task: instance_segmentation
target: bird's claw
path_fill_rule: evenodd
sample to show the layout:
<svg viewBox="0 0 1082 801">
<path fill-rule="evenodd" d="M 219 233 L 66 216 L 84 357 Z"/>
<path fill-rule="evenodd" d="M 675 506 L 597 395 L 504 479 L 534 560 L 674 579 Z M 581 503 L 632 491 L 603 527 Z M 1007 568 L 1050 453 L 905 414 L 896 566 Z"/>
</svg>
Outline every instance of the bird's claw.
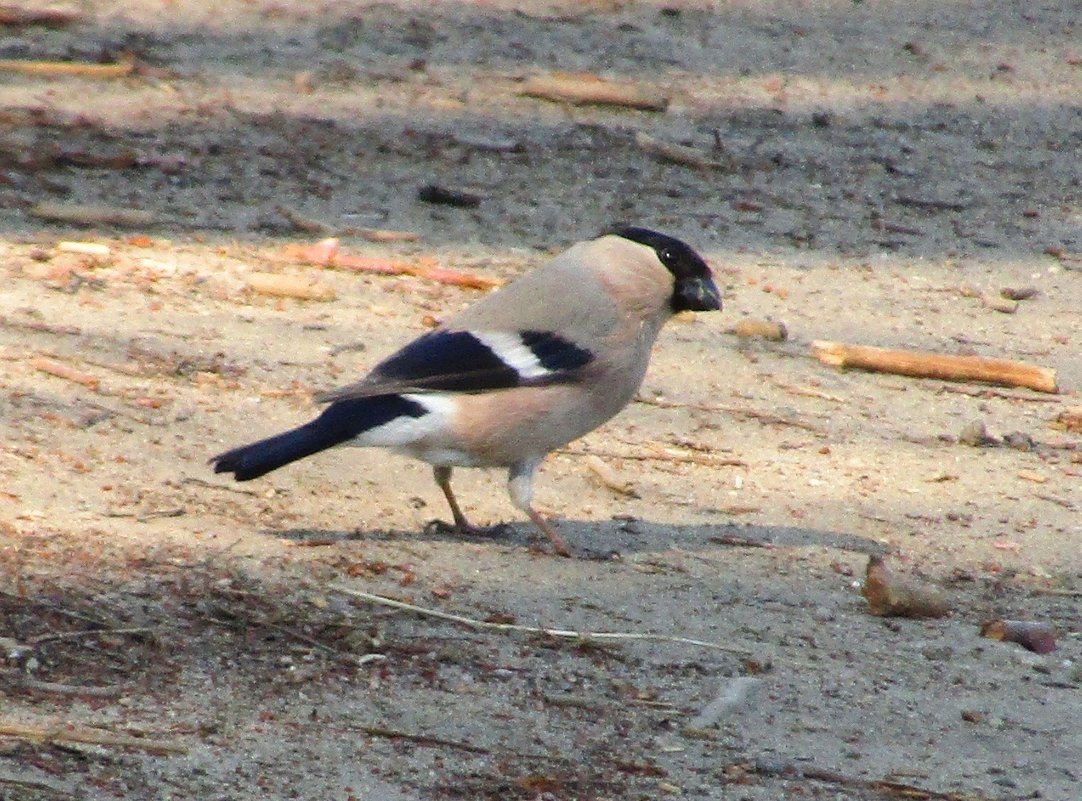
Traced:
<svg viewBox="0 0 1082 801">
<path fill-rule="evenodd" d="M 499 523 L 489 526 L 475 526 L 471 524 L 462 525 L 448 522 L 438 519 L 432 519 L 425 524 L 424 531 L 426 535 L 450 535 L 486 538 L 504 538 L 510 535 L 513 531 L 512 527 L 506 523 Z"/>
</svg>

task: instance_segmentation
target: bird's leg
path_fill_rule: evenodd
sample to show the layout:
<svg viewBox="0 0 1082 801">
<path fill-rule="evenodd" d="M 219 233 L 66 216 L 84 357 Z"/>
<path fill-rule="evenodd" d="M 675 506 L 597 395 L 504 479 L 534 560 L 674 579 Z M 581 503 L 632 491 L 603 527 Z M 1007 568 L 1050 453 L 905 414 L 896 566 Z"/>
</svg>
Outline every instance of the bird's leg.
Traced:
<svg viewBox="0 0 1082 801">
<path fill-rule="evenodd" d="M 572 553 L 564 540 L 551 524 L 532 508 L 533 483 L 534 475 L 542 460 L 538 459 L 513 465 L 510 469 L 508 482 L 509 494 L 514 505 L 520 510 L 525 512 L 541 532 L 545 534 L 552 544 L 554 552 L 560 556 L 571 557 Z"/>
<path fill-rule="evenodd" d="M 443 465 L 433 467 L 434 478 L 437 484 L 443 492 L 452 512 L 454 520 L 455 530 L 460 533 L 471 533 L 476 531 L 463 514 L 458 504 L 450 483 L 453 468 Z"/>
</svg>

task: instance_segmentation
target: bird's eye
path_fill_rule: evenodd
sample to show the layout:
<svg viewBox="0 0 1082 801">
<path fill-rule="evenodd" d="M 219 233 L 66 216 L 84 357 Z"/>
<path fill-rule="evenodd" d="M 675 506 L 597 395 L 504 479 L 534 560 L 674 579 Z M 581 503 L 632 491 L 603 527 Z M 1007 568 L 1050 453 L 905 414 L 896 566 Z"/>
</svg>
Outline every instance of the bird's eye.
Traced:
<svg viewBox="0 0 1082 801">
<path fill-rule="evenodd" d="M 661 262 L 667 266 L 673 266 L 676 260 L 676 256 L 674 252 L 671 248 L 664 248 L 659 255 Z"/>
</svg>

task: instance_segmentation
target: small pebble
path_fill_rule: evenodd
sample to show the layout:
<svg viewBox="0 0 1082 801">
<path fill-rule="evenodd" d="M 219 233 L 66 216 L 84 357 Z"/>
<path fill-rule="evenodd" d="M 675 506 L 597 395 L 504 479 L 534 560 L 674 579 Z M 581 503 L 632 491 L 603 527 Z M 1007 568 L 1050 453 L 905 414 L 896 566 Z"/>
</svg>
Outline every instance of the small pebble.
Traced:
<svg viewBox="0 0 1082 801">
<path fill-rule="evenodd" d="M 1034 439 L 1029 434 L 1019 431 L 1008 433 L 1003 439 L 1004 444 L 1013 449 L 1026 452 L 1030 452 L 1034 449 L 1035 445 Z"/>
<path fill-rule="evenodd" d="M 959 443 L 975 447 L 985 447 L 999 444 L 998 440 L 988 434 L 987 428 L 983 420 L 978 419 L 971 422 L 964 427 L 960 433 L 958 439 Z"/>
<path fill-rule="evenodd" d="M 1018 306 L 1018 301 L 1004 297 L 1000 295 L 987 294 L 982 296 L 982 303 L 988 308 L 1002 313 L 1011 314 L 1016 313 Z"/>
<path fill-rule="evenodd" d="M 1000 290 L 1000 294 L 1003 298 L 1014 301 L 1019 301 L 1028 299 L 1034 297 L 1038 292 L 1037 288 L 1030 286 L 1016 288 L 1010 287 L 1005 287 Z"/>
</svg>

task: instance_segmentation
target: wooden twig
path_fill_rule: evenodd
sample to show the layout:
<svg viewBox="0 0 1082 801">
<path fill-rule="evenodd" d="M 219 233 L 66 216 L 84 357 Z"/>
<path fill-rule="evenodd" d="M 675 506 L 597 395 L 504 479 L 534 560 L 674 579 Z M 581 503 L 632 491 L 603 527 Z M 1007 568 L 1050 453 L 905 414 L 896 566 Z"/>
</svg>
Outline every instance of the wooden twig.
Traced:
<svg viewBox="0 0 1082 801">
<path fill-rule="evenodd" d="M 735 535 L 721 535 L 708 538 L 709 543 L 733 547 L 774 549 L 778 546 L 769 541 L 758 540 L 746 537 Z"/>
<path fill-rule="evenodd" d="M 815 424 L 756 410 L 731 405 L 719 404 L 705 404 L 676 402 L 660 398 L 648 398 L 640 396 L 635 399 L 636 402 L 663 408 L 685 408 L 708 412 L 721 412 L 741 418 L 748 418 L 757 420 L 764 423 L 789 426 L 817 433 L 824 433 L 826 429 Z"/>
<path fill-rule="evenodd" d="M 924 378 L 933 378 L 955 381 L 975 381 L 1007 386 L 1024 387 L 1047 393 L 1058 393 L 1055 369 L 1041 367 L 1020 361 L 974 356 L 959 356 L 930 352 L 883 348 L 826 341 L 816 341 L 811 344 L 814 355 L 825 364 L 843 368 L 847 367 Z"/>
<path fill-rule="evenodd" d="M 1070 500 L 1043 493 L 1034 493 L 1034 497 L 1047 501 L 1072 511 L 1077 508 Z"/>
<path fill-rule="evenodd" d="M 485 290 L 497 287 L 504 283 L 502 279 L 440 267 L 430 258 L 408 261 L 361 255 L 339 253 L 339 239 L 329 238 L 308 246 L 287 248 L 286 255 L 295 260 L 331 268 L 390 275 L 408 275 L 449 285 Z"/>
<path fill-rule="evenodd" d="M 1028 588 L 1031 593 L 1070 598 L 1082 598 L 1082 590 L 1073 590 L 1054 588 L 1049 588 L 1032 587 Z"/>
<path fill-rule="evenodd" d="M 306 217 L 295 210 L 283 204 L 276 205 L 276 211 L 290 223 L 297 230 L 322 236 L 330 236 L 337 232 L 335 227 L 321 221 Z"/>
<path fill-rule="evenodd" d="M 80 384 L 90 389 L 97 390 L 100 384 L 100 377 L 47 357 L 39 356 L 31 360 L 30 364 L 35 369 L 65 380 Z"/>
<path fill-rule="evenodd" d="M 610 81 L 589 73 L 575 73 L 559 72 L 546 75 L 533 76 L 524 82 L 519 93 L 526 96 L 573 104 L 617 106 L 648 111 L 663 111 L 669 106 L 669 98 L 663 94 L 634 83 Z"/>
<path fill-rule="evenodd" d="M 276 207 L 276 211 L 290 223 L 297 230 L 326 237 L 332 237 L 339 234 L 359 236 L 369 241 L 378 242 L 394 242 L 415 241 L 421 238 L 416 232 L 376 228 L 361 228 L 349 226 L 336 226 L 317 219 L 308 217 L 286 205 L 281 204 Z"/>
<path fill-rule="evenodd" d="M 645 443 L 645 447 L 649 452 L 642 458 L 660 461 L 686 463 L 694 464 L 711 467 L 747 467 L 747 461 L 733 457 L 721 457 L 708 452 L 680 450 L 655 443 Z"/>
<path fill-rule="evenodd" d="M 491 754 L 491 750 L 480 746 L 430 735 L 416 734 L 374 725 L 358 725 L 347 727 L 347 730 L 361 732 L 369 736 L 390 739 L 408 741 L 421 746 L 428 746 L 445 747 L 477 754 Z"/>
<path fill-rule="evenodd" d="M 49 601 L 41 597 L 29 596 L 30 602 L 44 607 L 58 614 L 68 618 L 107 628 L 112 624 L 100 615 L 93 617 L 88 614 L 72 611 L 58 604 Z M 0 594 L 23 603 L 28 603 L 28 598 L 18 593 L 0 588 Z"/>
<path fill-rule="evenodd" d="M 154 214 L 145 210 L 101 205 L 74 204 L 47 202 L 40 202 L 28 210 L 32 216 L 55 221 L 84 226 L 99 225 L 114 225 L 124 227 L 143 227 L 153 225 L 156 221 Z"/>
<path fill-rule="evenodd" d="M 114 628 L 103 628 L 75 631 L 61 632 L 39 635 L 30 639 L 27 644 L 38 645 L 43 643 L 66 639 L 78 639 L 86 637 L 146 633 L 161 630 L 161 626 L 146 626 L 142 627 Z"/>
<path fill-rule="evenodd" d="M 642 132 L 636 132 L 635 137 L 636 145 L 645 152 L 650 154 L 663 161 L 704 170 L 721 170 L 725 169 L 730 165 L 710 158 L 695 148 L 663 141 Z"/>
<path fill-rule="evenodd" d="M 747 649 L 689 638 L 648 633 L 596 632 L 559 629 L 484 621 L 431 609 L 390 598 L 361 591 L 340 585 L 331 585 L 329 589 L 369 602 L 463 625 L 474 629 L 503 632 L 521 633 L 584 641 L 643 641 L 666 642 L 696 646 L 743 655 L 751 653 Z"/>
<path fill-rule="evenodd" d="M 937 391 L 942 391 L 967 395 L 973 397 L 996 398 L 1034 403 L 1061 403 L 1062 399 L 1058 397 L 1049 398 L 1038 396 L 1011 393 L 993 389 L 988 387 L 956 386 L 949 384 L 938 385 Z"/>
<path fill-rule="evenodd" d="M 491 749 L 456 740 L 430 735 L 407 732 L 376 725 L 357 725 L 345 727 L 345 731 L 358 732 L 374 737 L 396 740 L 405 740 L 424 747 L 443 747 L 482 755 L 495 754 L 502 756 L 512 756 L 520 759 L 558 763 L 567 763 L 566 757 L 537 753 L 523 752 L 505 749 Z"/>
<path fill-rule="evenodd" d="M 655 443 L 642 444 L 643 452 L 619 452 L 582 447 L 575 449 L 564 448 L 557 452 L 570 455 L 639 461 L 654 461 L 691 464 L 713 467 L 735 466 L 740 467 L 747 467 L 747 463 L 743 460 L 731 457 L 718 457 L 708 453 L 680 451 L 673 448 L 668 448 Z"/>
<path fill-rule="evenodd" d="M 20 671 L 10 671 L 19 675 L 13 677 L 15 686 L 24 689 L 42 693 L 99 698 L 107 698 L 119 696 L 126 688 L 120 685 L 104 686 L 88 686 L 44 681 L 31 678 Z M 0 669 L 0 673 L 9 673 L 7 669 Z"/>
<path fill-rule="evenodd" d="M 815 387 L 800 385 L 791 385 L 779 382 L 773 382 L 782 390 L 792 395 L 808 397 L 839 403 L 845 403 L 846 399 L 840 396 L 825 392 Z"/>
<path fill-rule="evenodd" d="M 32 75 L 71 76 L 94 78 L 116 78 L 130 75 L 136 70 L 134 61 L 124 61 L 110 64 L 55 61 L 31 61 L 15 59 L 2 59 L 0 63 L 0 71 L 9 71 Z"/>
<path fill-rule="evenodd" d="M 42 157 L 43 161 L 50 161 L 61 166 L 72 166 L 91 169 L 114 169 L 121 170 L 133 168 L 139 163 L 139 155 L 134 149 L 123 147 L 110 149 L 97 146 L 90 148 L 68 147 L 55 149 Z"/>
<path fill-rule="evenodd" d="M 76 326 L 55 324 L 32 319 L 26 320 L 12 318 L 0 315 L 0 327 L 43 333 L 59 337 L 80 336 L 84 335 L 84 331 Z"/>
<path fill-rule="evenodd" d="M 751 773 L 761 776 L 776 776 L 782 778 L 795 779 L 800 778 L 844 787 L 870 790 L 881 794 L 913 801 L 982 801 L 989 797 L 969 792 L 945 792 L 923 788 L 908 784 L 889 780 L 871 780 L 844 774 L 832 770 L 819 768 L 794 762 L 782 762 L 772 764 L 764 763 L 743 763 L 731 766 L 734 773 Z"/>
<path fill-rule="evenodd" d="M 195 477 L 184 477 L 179 480 L 183 484 L 193 484 L 198 486 L 216 490 L 229 492 L 256 497 L 265 497 L 264 493 L 248 489 L 229 486 Z"/>
<path fill-rule="evenodd" d="M 410 270 L 409 274 L 422 279 L 444 284 L 482 290 L 490 289 L 500 286 L 504 283 L 502 279 L 433 266 L 429 267 L 419 266 Z"/>
<path fill-rule="evenodd" d="M 183 754 L 188 752 L 188 747 L 172 741 L 152 740 L 115 734 L 105 730 L 69 724 L 43 725 L 0 721 L 0 736 L 40 742 L 72 742 L 135 749 L 158 755 Z"/>
<path fill-rule="evenodd" d="M 958 202 L 946 201 L 935 199 L 929 199 L 900 195 L 895 198 L 895 202 L 903 206 L 940 211 L 941 210 L 952 211 L 956 212 L 963 211 L 968 208 L 968 204 Z"/>
<path fill-rule="evenodd" d="M 376 242 L 408 242 L 417 241 L 422 237 L 418 232 L 378 228 L 356 227 L 349 227 L 343 232 L 352 235 L 359 236 L 369 241 Z"/>
<path fill-rule="evenodd" d="M 633 483 L 617 475 L 613 469 L 595 454 L 586 455 L 585 464 L 600 485 L 620 495 L 633 498 L 639 498 L 640 496 Z"/>
<path fill-rule="evenodd" d="M 0 785 L 4 784 L 33 790 L 39 793 L 43 791 L 54 795 L 74 798 L 75 794 L 69 783 L 61 783 L 55 780 L 42 777 L 22 776 L 6 772 L 0 772 Z M 23 798 L 23 795 L 14 795 L 13 799 Z M 32 797 L 37 798 L 38 796 L 36 792 Z M 0 797 L 7 797 L 0 794 Z"/>
</svg>

